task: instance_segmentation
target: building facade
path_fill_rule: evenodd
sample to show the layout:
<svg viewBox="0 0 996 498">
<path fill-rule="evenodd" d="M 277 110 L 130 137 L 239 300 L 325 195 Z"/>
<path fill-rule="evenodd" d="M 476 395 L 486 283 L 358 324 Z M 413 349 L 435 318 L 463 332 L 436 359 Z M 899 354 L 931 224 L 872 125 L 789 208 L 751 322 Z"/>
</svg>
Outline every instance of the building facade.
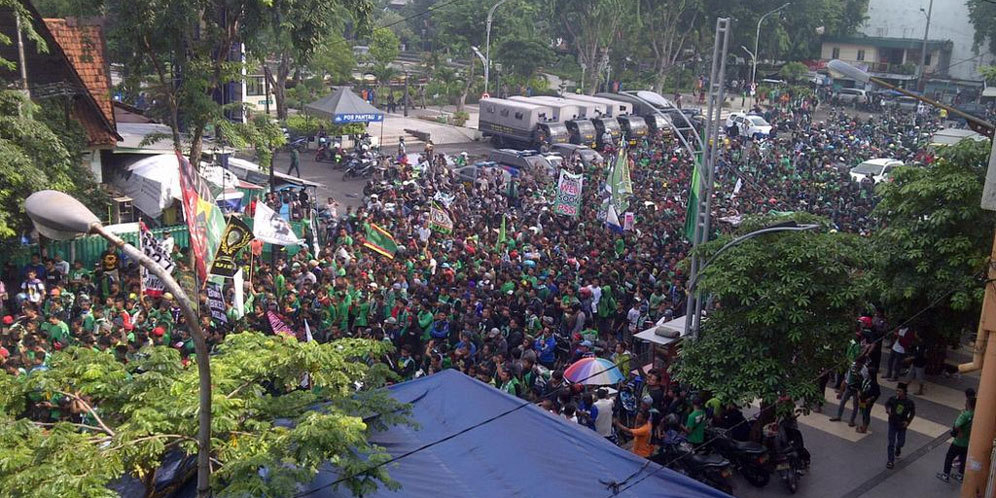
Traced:
<svg viewBox="0 0 996 498">
<path fill-rule="evenodd" d="M 985 47 L 979 47 L 978 52 L 974 46 L 974 28 L 969 20 L 969 14 L 966 0 L 933 0 L 932 10 L 930 6 L 930 0 L 870 0 L 865 24 L 858 31 L 869 37 L 912 39 L 918 39 L 922 41 L 927 20 L 926 11 L 931 10 L 928 38 L 935 40 L 947 40 L 951 42 L 950 62 L 947 69 L 947 76 L 956 80 L 982 80 L 978 70 L 980 66 L 996 64 L 996 57 Z"/>
</svg>

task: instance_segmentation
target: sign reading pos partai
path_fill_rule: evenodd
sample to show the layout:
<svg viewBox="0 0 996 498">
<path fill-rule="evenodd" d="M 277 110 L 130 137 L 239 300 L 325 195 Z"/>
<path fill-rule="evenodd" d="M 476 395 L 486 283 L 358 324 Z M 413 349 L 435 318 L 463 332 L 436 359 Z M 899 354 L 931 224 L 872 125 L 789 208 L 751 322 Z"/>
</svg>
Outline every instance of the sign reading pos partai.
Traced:
<svg viewBox="0 0 996 498">
<path fill-rule="evenodd" d="M 333 123 L 338 124 L 360 123 L 375 122 L 381 122 L 383 119 L 383 114 L 375 114 L 371 113 L 369 114 L 336 114 L 333 119 Z"/>
</svg>

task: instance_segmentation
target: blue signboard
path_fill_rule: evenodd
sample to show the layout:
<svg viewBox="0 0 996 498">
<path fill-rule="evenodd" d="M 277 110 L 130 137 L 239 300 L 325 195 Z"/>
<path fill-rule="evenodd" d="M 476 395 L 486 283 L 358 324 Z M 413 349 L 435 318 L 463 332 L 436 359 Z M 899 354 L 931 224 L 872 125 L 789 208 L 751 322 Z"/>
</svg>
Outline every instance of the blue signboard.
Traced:
<svg viewBox="0 0 996 498">
<path fill-rule="evenodd" d="M 376 114 L 370 113 L 368 114 L 337 114 L 334 116 L 333 123 L 338 124 L 342 124 L 366 122 L 381 122 L 383 119 L 383 114 Z"/>
</svg>

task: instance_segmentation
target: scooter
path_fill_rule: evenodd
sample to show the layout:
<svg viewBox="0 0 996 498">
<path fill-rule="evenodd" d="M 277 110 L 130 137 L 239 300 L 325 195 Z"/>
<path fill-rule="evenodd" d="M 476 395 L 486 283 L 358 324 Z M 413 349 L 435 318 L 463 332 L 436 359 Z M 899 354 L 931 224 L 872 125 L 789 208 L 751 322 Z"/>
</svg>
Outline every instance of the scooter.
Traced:
<svg viewBox="0 0 996 498">
<path fill-rule="evenodd" d="M 755 442 L 738 441 L 731 438 L 724 429 L 710 428 L 707 432 L 707 439 L 712 441 L 711 446 L 717 452 L 730 461 L 734 468 L 738 470 L 750 484 L 756 487 L 765 487 L 770 480 L 771 470 L 768 465 L 769 457 L 767 448 L 763 445 Z"/>
<path fill-rule="evenodd" d="M 722 456 L 714 453 L 706 454 L 697 453 L 687 444 L 661 444 L 661 451 L 655 456 L 654 460 L 705 484 L 729 494 L 733 494 L 732 473 L 731 462 Z"/>
<path fill-rule="evenodd" d="M 374 162 L 372 159 L 367 158 L 363 158 L 352 162 L 347 167 L 343 175 L 343 181 L 353 177 L 358 177 L 365 178 L 371 176 L 373 172 Z"/>
</svg>

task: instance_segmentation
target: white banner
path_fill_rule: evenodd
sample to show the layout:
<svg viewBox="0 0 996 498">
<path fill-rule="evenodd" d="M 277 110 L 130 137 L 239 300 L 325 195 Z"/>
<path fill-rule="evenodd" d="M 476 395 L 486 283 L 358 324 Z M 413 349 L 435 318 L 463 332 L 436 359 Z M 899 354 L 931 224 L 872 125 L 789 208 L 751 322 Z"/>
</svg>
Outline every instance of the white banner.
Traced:
<svg viewBox="0 0 996 498">
<path fill-rule="evenodd" d="M 140 228 L 140 246 L 144 254 L 150 258 L 167 271 L 167 273 L 172 273 L 175 266 L 162 240 L 156 238 L 155 235 L 142 224 Z M 144 288 L 146 293 L 155 296 L 164 293 L 164 285 L 158 277 L 150 272 L 144 267 L 141 267 Z"/>
<path fill-rule="evenodd" d="M 292 229 L 288 221 L 284 219 L 263 202 L 256 203 L 256 210 L 254 218 L 253 233 L 256 238 L 267 243 L 284 246 L 291 245 L 299 245 L 300 241 Z"/>
</svg>

